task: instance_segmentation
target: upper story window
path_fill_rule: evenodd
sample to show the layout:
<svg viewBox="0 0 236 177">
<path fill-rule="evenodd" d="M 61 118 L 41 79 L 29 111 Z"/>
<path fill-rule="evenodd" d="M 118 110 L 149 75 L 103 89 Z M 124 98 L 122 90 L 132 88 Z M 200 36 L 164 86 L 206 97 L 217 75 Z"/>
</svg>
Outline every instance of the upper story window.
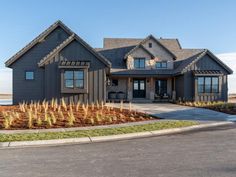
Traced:
<svg viewBox="0 0 236 177">
<path fill-rule="evenodd" d="M 145 58 L 135 58 L 134 61 L 134 68 L 145 68 Z"/>
<path fill-rule="evenodd" d="M 198 86 L 198 93 L 218 93 L 219 91 L 219 77 L 199 77 L 197 78 Z"/>
<path fill-rule="evenodd" d="M 64 81 L 65 87 L 71 89 L 69 88 L 74 89 L 74 88 L 83 89 L 84 87 L 84 71 L 82 70 L 71 71 L 67 70 L 69 71 L 65 71 L 64 76 Z"/>
<path fill-rule="evenodd" d="M 160 62 L 156 62 L 156 68 L 167 68 L 167 61 L 162 61 Z"/>
<path fill-rule="evenodd" d="M 152 42 L 148 43 L 149 48 L 152 48 L 152 43 L 150 43 Z"/>
<path fill-rule="evenodd" d="M 34 80 L 34 72 L 32 71 L 26 71 L 25 74 L 25 80 Z"/>
</svg>

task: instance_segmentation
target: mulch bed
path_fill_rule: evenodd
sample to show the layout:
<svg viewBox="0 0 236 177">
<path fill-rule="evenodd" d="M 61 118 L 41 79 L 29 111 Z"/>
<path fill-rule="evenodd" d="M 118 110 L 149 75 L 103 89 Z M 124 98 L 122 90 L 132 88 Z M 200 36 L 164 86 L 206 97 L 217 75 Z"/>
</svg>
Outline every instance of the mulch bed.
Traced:
<svg viewBox="0 0 236 177">
<path fill-rule="evenodd" d="M 236 107 L 234 108 L 223 108 L 208 106 L 210 107 L 202 107 L 204 108 L 216 111 L 229 114 L 234 115 L 236 115 Z"/>
<path fill-rule="evenodd" d="M 37 116 L 33 120 L 31 129 L 40 129 L 55 128 L 78 127 L 101 125 L 117 124 L 130 122 L 134 122 L 150 120 L 155 119 L 151 116 L 140 112 L 126 110 L 126 109 L 113 108 L 107 109 L 106 105 L 102 110 L 101 106 L 100 108 L 88 106 L 88 113 L 86 117 L 85 116 L 84 110 L 81 105 L 79 110 L 74 107 L 72 108 L 75 119 L 73 125 L 68 125 L 68 113 L 70 109 L 68 105 L 68 111 L 61 109 L 64 116 L 64 118 L 57 112 L 59 111 L 55 111 L 49 105 L 48 112 L 53 112 L 56 118 L 56 123 L 49 126 L 48 122 L 45 120 L 45 114 L 43 108 L 41 111 L 37 111 Z M 19 116 L 12 121 L 11 125 L 8 129 L 29 129 L 28 123 L 29 119 L 27 112 L 22 112 L 19 106 L 0 106 L 0 129 L 4 129 L 4 119 L 3 112 L 17 112 Z M 40 125 L 36 122 L 39 117 L 43 121 Z M 99 121 L 95 118 L 99 116 Z M 90 120 L 93 119 L 93 121 Z"/>
</svg>

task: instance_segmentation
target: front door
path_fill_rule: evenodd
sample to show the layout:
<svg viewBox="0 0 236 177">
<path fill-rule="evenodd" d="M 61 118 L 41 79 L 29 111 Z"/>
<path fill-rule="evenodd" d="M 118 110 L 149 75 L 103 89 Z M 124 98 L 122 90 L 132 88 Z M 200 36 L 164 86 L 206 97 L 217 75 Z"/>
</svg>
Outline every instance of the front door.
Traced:
<svg viewBox="0 0 236 177">
<path fill-rule="evenodd" d="M 144 79 L 134 79 L 133 82 L 133 98 L 145 98 L 146 96 L 146 80 Z"/>
<path fill-rule="evenodd" d="M 159 80 L 156 80 L 155 87 L 155 92 L 157 96 L 165 96 L 163 95 L 167 94 L 167 80 L 165 79 L 161 80 L 157 79 Z"/>
</svg>

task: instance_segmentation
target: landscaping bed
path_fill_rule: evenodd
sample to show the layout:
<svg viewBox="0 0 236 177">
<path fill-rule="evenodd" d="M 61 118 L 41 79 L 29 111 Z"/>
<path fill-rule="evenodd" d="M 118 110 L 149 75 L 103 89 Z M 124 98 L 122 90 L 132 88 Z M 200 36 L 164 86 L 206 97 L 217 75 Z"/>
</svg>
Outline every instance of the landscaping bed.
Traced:
<svg viewBox="0 0 236 177">
<path fill-rule="evenodd" d="M 236 115 L 236 103 L 217 102 L 182 102 L 178 103 L 178 104 L 186 106 L 189 106 L 203 108 L 210 109 L 216 111 L 225 113 L 229 114 Z"/>
<path fill-rule="evenodd" d="M 75 138 L 103 136 L 114 135 L 132 133 L 159 130 L 186 127 L 196 125 L 199 123 L 192 121 L 161 121 L 163 122 L 150 123 L 152 124 L 137 125 L 125 127 L 115 128 L 106 128 L 102 129 L 84 130 L 73 131 L 63 132 L 58 132 L 36 133 L 27 133 L 5 134 L 0 134 L 0 142 L 24 141 L 46 140 L 55 139 Z"/>
<path fill-rule="evenodd" d="M 152 116 L 142 113 L 132 109 L 132 103 L 129 109 L 123 109 L 123 103 L 120 104 L 120 108 L 116 108 L 112 106 L 107 106 L 102 103 L 90 104 L 91 105 L 86 104 L 74 103 L 67 104 L 62 100 L 59 104 L 57 100 L 52 100 L 51 102 L 47 102 L 26 104 L 24 103 L 17 106 L 0 106 L 0 129 L 38 129 L 55 128 L 78 127 L 101 125 L 118 124 L 122 123 L 152 120 L 153 118 Z"/>
</svg>

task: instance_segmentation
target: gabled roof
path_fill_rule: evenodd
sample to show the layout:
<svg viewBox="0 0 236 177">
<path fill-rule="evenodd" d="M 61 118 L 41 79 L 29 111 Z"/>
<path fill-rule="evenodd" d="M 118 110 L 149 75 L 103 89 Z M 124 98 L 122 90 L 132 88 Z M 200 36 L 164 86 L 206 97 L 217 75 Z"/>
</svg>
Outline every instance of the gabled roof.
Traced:
<svg viewBox="0 0 236 177">
<path fill-rule="evenodd" d="M 83 40 L 77 35 L 74 33 L 64 41 L 53 50 L 47 55 L 38 63 L 39 67 L 43 67 L 46 64 L 63 49 L 73 41 L 75 40 L 79 42 L 82 45 L 94 55 L 102 62 L 106 65 L 106 66 L 111 67 L 111 64 L 109 60 L 108 60 L 103 56 L 96 51 Z"/>
<path fill-rule="evenodd" d="M 147 41 L 151 39 L 152 39 L 158 44 L 171 55 L 172 55 L 172 56 L 175 60 L 176 57 L 171 51 L 160 42 L 152 35 L 150 35 L 139 43 L 142 45 Z"/>
<path fill-rule="evenodd" d="M 232 74 L 234 72 L 225 64 L 211 52 L 209 50 L 205 49 L 204 52 L 200 53 L 202 54 L 200 55 L 196 58 L 183 69 L 182 72 L 183 73 L 187 71 L 189 67 L 190 67 L 195 63 L 197 62 L 206 55 L 208 55 L 217 63 L 225 69 L 228 73 L 228 74 Z"/>
<path fill-rule="evenodd" d="M 44 31 L 39 35 L 23 48 L 13 56 L 5 62 L 6 67 L 9 67 L 23 55 L 38 43 L 44 39 L 54 30 L 58 27 L 60 26 L 63 29 L 70 35 L 74 34 L 73 33 L 66 25 L 59 20 L 57 21 Z"/>
<path fill-rule="evenodd" d="M 129 47 L 133 46 L 133 47 L 137 46 L 140 42 L 144 40 L 144 38 L 104 38 L 103 41 L 103 49 L 111 49 L 120 48 Z M 156 38 L 156 40 L 157 40 L 168 49 L 173 53 L 175 54 L 175 51 L 179 50 L 183 49 L 182 48 L 178 40 L 179 39 L 173 38 Z"/>
<path fill-rule="evenodd" d="M 153 58 L 155 58 L 155 56 L 141 44 L 139 44 L 131 50 L 126 54 L 124 58 L 126 59 L 127 57 L 135 51 L 140 48 L 142 49 L 147 53 Z"/>
</svg>

